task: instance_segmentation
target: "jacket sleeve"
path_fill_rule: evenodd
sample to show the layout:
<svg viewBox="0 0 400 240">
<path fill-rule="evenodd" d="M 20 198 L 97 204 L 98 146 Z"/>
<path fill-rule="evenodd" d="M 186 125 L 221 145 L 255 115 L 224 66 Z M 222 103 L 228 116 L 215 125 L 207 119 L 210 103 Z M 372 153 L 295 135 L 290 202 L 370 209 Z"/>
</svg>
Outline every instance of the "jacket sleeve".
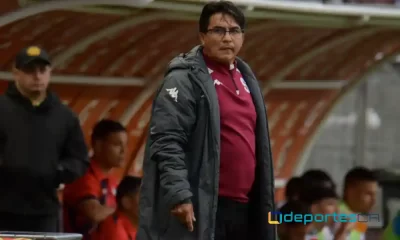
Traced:
<svg viewBox="0 0 400 240">
<path fill-rule="evenodd" d="M 79 119 L 74 115 L 73 121 L 68 130 L 67 138 L 64 144 L 63 149 L 63 153 L 60 162 L 58 166 L 59 182 L 64 184 L 73 182 L 75 180 L 84 175 L 89 164 L 88 152 L 87 148 L 79 121 Z"/>
<path fill-rule="evenodd" d="M 150 159 L 157 162 L 161 192 L 165 202 L 170 209 L 178 204 L 188 200 L 192 195 L 189 184 L 187 167 L 185 163 L 185 152 L 190 134 L 192 128 L 196 121 L 195 102 L 194 90 L 191 81 L 183 74 L 173 73 L 164 78 L 164 82 L 157 95 L 153 104 L 152 117 L 150 127 Z"/>
</svg>

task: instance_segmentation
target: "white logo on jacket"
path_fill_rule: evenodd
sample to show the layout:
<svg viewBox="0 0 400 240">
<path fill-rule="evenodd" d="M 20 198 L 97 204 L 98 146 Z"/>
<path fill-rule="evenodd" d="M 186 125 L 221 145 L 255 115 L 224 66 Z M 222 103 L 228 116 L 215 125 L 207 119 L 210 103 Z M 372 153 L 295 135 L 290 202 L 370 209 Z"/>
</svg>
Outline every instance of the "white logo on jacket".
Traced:
<svg viewBox="0 0 400 240">
<path fill-rule="evenodd" d="M 175 102 L 179 102 L 177 101 L 178 95 L 179 89 L 178 91 L 176 87 L 174 88 L 166 89 L 166 90 L 171 97 L 172 98 L 173 98 Z"/>
<path fill-rule="evenodd" d="M 250 91 L 244 79 L 241 77 L 240 80 L 245 90 L 249 93 L 250 93 Z"/>
</svg>

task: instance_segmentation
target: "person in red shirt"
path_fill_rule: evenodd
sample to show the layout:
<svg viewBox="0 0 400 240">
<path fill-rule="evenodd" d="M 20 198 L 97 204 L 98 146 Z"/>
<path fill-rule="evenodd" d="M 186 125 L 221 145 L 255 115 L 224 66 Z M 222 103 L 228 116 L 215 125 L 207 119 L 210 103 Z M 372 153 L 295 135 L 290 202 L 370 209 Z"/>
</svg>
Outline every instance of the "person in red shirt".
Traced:
<svg viewBox="0 0 400 240">
<path fill-rule="evenodd" d="M 98 226 L 96 230 L 92 232 L 90 239 L 93 240 L 108 240 L 112 239 L 125 240 L 135 240 L 138 220 L 138 194 L 140 187 L 141 183 L 141 179 L 131 176 L 126 176 L 121 182 L 118 187 L 117 192 L 117 210 L 114 214 L 109 216 L 102 222 Z"/>
<path fill-rule="evenodd" d="M 85 238 L 98 222 L 102 221 L 110 215 L 114 213 L 116 205 L 115 192 L 116 194 L 117 181 L 114 176 L 110 173 L 113 168 L 120 167 L 124 160 L 127 141 L 127 136 L 126 129 L 118 122 L 110 120 L 102 120 L 94 127 L 91 138 L 93 150 L 93 156 L 89 168 L 84 176 L 71 184 L 65 186 L 63 196 L 64 232 L 70 232 L 81 233 Z"/>
</svg>

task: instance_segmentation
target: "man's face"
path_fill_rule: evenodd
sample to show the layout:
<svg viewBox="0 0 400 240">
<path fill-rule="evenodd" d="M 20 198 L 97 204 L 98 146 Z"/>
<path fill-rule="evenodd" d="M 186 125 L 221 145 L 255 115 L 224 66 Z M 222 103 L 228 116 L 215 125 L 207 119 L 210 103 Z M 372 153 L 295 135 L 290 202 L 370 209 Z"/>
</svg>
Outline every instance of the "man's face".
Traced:
<svg viewBox="0 0 400 240">
<path fill-rule="evenodd" d="M 333 198 L 326 198 L 319 201 L 315 204 L 313 204 L 313 214 L 320 214 L 327 215 L 337 213 L 338 203 L 337 199 Z"/>
<path fill-rule="evenodd" d="M 332 215 L 338 212 L 338 200 L 335 198 L 325 198 L 327 199 L 322 199 L 317 205 L 317 210 L 319 214 L 328 215 Z M 333 224 L 335 220 L 334 221 L 334 217 L 328 217 L 327 220 L 328 225 Z"/>
<path fill-rule="evenodd" d="M 349 195 L 354 204 L 352 204 L 359 207 L 358 212 L 367 213 L 371 211 L 371 210 L 374 206 L 376 201 L 376 197 L 378 189 L 378 183 L 373 181 L 362 181 L 350 187 L 349 191 Z"/>
<path fill-rule="evenodd" d="M 49 64 L 41 61 L 34 61 L 30 63 L 19 69 L 14 69 L 14 78 L 19 88 L 23 91 L 28 94 L 33 95 L 39 94 L 45 92 L 49 84 L 51 76 L 51 68 Z"/>
<path fill-rule="evenodd" d="M 139 198 L 139 194 L 137 191 L 137 193 L 124 196 L 122 201 L 123 207 L 123 208 L 127 214 L 128 214 L 131 216 L 135 216 L 138 214 Z"/>
<path fill-rule="evenodd" d="M 208 29 L 207 33 L 200 33 L 200 37 L 202 44 L 204 48 L 204 52 L 211 58 L 218 62 L 226 64 L 230 64 L 234 62 L 236 56 L 240 50 L 242 46 L 244 38 L 244 35 L 241 28 L 231 15 L 224 14 L 220 13 L 216 13 L 210 17 Z"/>
<path fill-rule="evenodd" d="M 125 159 L 126 148 L 128 137 L 126 132 L 120 131 L 122 132 L 118 132 L 110 133 L 106 139 L 97 142 L 94 147 L 95 156 L 100 156 L 105 162 L 104 164 L 111 168 L 116 167 L 121 167 Z"/>
</svg>

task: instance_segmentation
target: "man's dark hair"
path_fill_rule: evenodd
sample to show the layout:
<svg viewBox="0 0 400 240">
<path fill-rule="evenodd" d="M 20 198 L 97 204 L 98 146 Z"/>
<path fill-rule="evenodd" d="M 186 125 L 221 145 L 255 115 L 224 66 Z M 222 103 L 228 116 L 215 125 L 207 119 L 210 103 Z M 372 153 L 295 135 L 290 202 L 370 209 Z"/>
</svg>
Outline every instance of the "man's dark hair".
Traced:
<svg viewBox="0 0 400 240">
<path fill-rule="evenodd" d="M 288 214 L 292 214 L 293 212 L 293 215 L 300 214 L 303 216 L 307 214 L 311 214 L 311 207 L 309 204 L 299 201 L 289 201 L 283 205 L 279 210 L 280 214 L 284 214 L 282 215 Z M 294 222 L 285 222 L 285 224 L 291 224 L 289 225 L 300 224 L 305 224 L 302 222 L 298 222 L 292 221 Z"/>
<path fill-rule="evenodd" d="M 322 188 L 329 188 L 335 190 L 336 190 L 336 185 L 330 176 L 325 171 L 318 169 L 311 169 L 307 171 L 302 175 L 303 185 L 306 187 L 311 188 L 309 187 Z"/>
<path fill-rule="evenodd" d="M 215 15 L 213 14 L 221 13 L 225 15 L 230 15 L 236 22 L 240 27 L 243 31 L 245 28 L 245 23 L 246 25 L 245 17 L 241 9 L 231 2 L 229 1 L 220 1 L 218 2 L 212 2 L 208 3 L 204 6 L 200 16 L 199 23 L 199 31 L 203 33 L 207 32 L 211 16 Z"/>
<path fill-rule="evenodd" d="M 301 190 L 299 194 L 299 200 L 309 205 L 316 204 L 325 199 L 338 199 L 338 196 L 334 189 L 317 186 L 312 186 L 308 187 L 306 186 L 301 189 Z"/>
<path fill-rule="evenodd" d="M 285 189 L 285 196 L 287 201 L 294 200 L 299 197 L 299 193 L 301 188 L 302 188 L 302 179 L 299 177 L 292 177 L 287 183 Z"/>
<path fill-rule="evenodd" d="M 125 176 L 119 184 L 117 188 L 116 199 L 116 200 L 119 206 L 123 197 L 136 194 L 140 190 L 141 182 L 141 178 L 136 177 L 132 176 Z"/>
<path fill-rule="evenodd" d="M 100 121 L 94 126 L 92 133 L 91 138 L 92 145 L 95 141 L 99 140 L 103 140 L 108 137 L 111 133 L 121 132 L 125 132 L 126 128 L 120 123 L 116 121 L 107 119 L 104 119 Z"/>
<path fill-rule="evenodd" d="M 364 167 L 356 167 L 347 172 L 344 182 L 344 187 L 345 189 L 354 184 L 356 184 L 362 182 L 376 182 L 378 181 L 377 177 L 374 172 Z"/>
</svg>

